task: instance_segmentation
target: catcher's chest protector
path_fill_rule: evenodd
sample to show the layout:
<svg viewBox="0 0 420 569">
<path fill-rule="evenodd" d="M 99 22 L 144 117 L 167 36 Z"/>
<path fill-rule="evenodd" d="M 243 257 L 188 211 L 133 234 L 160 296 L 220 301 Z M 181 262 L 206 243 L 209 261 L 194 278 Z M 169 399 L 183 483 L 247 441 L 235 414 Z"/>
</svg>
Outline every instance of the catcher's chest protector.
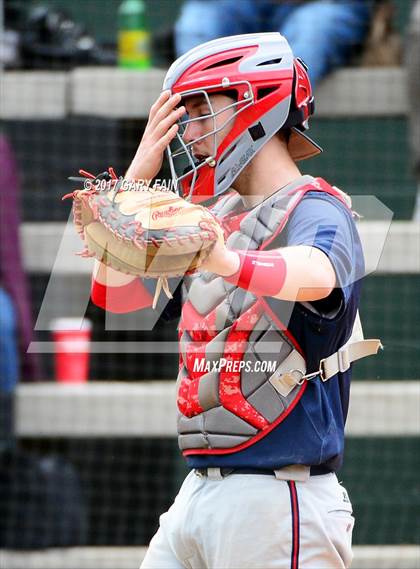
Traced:
<svg viewBox="0 0 420 569">
<path fill-rule="evenodd" d="M 270 309 L 264 300 L 225 281 L 222 277 L 208 272 L 185 279 L 183 309 L 179 328 L 180 350 L 180 366 L 177 387 L 179 445 L 186 455 L 199 449 L 201 453 L 218 454 L 242 449 L 264 436 L 288 415 L 304 393 L 307 383 L 297 384 L 289 372 L 296 369 L 306 372 L 305 357 L 286 327 Z M 299 185 L 290 185 L 273 195 L 251 211 L 234 216 L 242 201 L 238 194 L 228 195 L 214 206 L 212 211 L 227 227 L 227 244 L 230 248 L 254 250 L 264 250 L 283 230 L 291 213 L 308 191 L 325 191 L 343 200 L 343 194 L 320 179 L 304 176 Z M 221 360 L 227 364 L 218 366 Z"/>
</svg>

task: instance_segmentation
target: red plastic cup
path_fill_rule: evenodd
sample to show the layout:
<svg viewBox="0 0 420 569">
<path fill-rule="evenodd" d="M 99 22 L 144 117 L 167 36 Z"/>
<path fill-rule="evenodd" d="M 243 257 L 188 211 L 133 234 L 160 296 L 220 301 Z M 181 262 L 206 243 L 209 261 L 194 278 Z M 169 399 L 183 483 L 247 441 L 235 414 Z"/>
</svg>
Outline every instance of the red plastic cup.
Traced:
<svg viewBox="0 0 420 569">
<path fill-rule="evenodd" d="M 57 382 L 68 383 L 82 383 L 87 382 L 89 371 L 90 349 L 91 332 L 92 326 L 90 321 L 85 319 L 81 322 L 80 318 L 58 318 L 51 323 L 51 329 L 53 340 L 55 344 L 55 376 Z"/>
</svg>

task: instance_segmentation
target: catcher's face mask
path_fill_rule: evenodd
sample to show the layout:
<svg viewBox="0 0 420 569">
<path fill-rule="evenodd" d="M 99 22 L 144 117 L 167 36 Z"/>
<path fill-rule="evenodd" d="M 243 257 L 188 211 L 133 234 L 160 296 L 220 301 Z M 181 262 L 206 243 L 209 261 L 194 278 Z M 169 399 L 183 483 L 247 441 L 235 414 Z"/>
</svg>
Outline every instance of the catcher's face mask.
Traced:
<svg viewBox="0 0 420 569">
<path fill-rule="evenodd" d="M 253 102 L 249 100 L 246 105 L 238 103 L 236 91 L 232 90 L 210 94 L 205 90 L 197 90 L 180 94 L 183 96 L 179 106 L 185 105 L 186 113 L 178 122 L 179 128 L 177 135 L 171 143 L 168 149 L 168 154 L 172 177 L 176 181 L 179 191 L 189 200 L 194 191 L 199 171 L 205 166 L 214 168 L 220 145 L 232 129 L 236 116 Z M 182 184 L 183 180 L 187 181 L 188 192 L 181 192 Z M 213 194 L 200 197 L 206 199 L 213 197 Z"/>
</svg>

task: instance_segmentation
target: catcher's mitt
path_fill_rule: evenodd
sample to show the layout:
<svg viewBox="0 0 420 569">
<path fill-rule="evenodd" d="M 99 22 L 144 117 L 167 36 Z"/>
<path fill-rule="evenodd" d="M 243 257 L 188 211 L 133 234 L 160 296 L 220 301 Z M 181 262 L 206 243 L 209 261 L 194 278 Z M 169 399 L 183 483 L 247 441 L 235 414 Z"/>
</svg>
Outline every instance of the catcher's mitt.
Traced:
<svg viewBox="0 0 420 569">
<path fill-rule="evenodd" d="M 172 191 L 165 191 L 154 188 L 145 187 L 138 191 L 122 190 L 122 184 L 111 167 L 108 171 L 96 177 L 82 170 L 79 171 L 86 178 L 69 178 L 72 180 L 85 181 L 90 178 L 91 182 L 90 189 L 77 190 L 64 196 L 73 198 L 73 214 L 75 226 L 85 243 L 85 249 L 79 255 L 93 257 L 116 270 L 128 274 L 159 279 L 153 304 L 154 308 L 161 288 L 171 297 L 166 278 L 194 272 L 208 256 L 218 239 L 223 239 L 223 231 L 217 220 L 205 207 L 187 202 Z M 106 191 L 100 190 L 103 185 L 98 182 L 103 180 L 107 182 Z"/>
</svg>

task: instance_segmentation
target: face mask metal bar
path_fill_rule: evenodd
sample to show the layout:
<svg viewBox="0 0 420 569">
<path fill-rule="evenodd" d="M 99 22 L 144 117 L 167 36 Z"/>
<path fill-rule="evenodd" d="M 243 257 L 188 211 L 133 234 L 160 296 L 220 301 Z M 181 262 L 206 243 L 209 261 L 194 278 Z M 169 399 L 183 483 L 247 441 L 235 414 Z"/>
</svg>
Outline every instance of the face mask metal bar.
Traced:
<svg viewBox="0 0 420 569">
<path fill-rule="evenodd" d="M 250 105 L 246 105 L 231 117 L 225 120 L 219 128 L 215 128 L 208 133 L 200 137 L 193 140 L 192 142 L 185 144 L 187 148 L 208 137 L 219 132 L 221 130 L 239 114 L 239 113 Z M 190 123 L 209 118 L 213 118 L 214 124 L 215 127 L 215 117 L 224 112 L 228 109 L 232 108 L 242 103 L 236 102 L 221 109 L 215 113 L 210 115 L 207 115 L 184 121 L 182 123 L 178 123 L 182 126 L 187 125 Z M 176 157 L 184 152 L 181 148 L 177 148 L 172 152 L 172 156 Z"/>
<path fill-rule="evenodd" d="M 209 158 L 215 158 L 217 151 L 216 134 L 221 130 L 240 113 L 254 103 L 254 97 L 250 83 L 246 81 L 233 82 L 228 85 L 222 83 L 205 86 L 200 89 L 193 89 L 186 91 L 180 92 L 181 97 L 196 95 L 202 95 L 205 99 L 211 113 L 207 115 L 178 122 L 179 126 L 184 128 L 182 134 L 178 132 L 176 137 L 180 144 L 178 148 L 172 151 L 168 145 L 167 152 L 172 177 L 176 184 L 178 193 L 181 194 L 179 182 L 194 172 L 190 187 L 190 191 L 186 199 L 190 199 L 194 189 L 199 169 L 204 166 Z M 207 89 L 225 89 L 230 86 L 245 84 L 248 88 L 249 98 L 240 101 L 236 101 L 220 110 L 215 113 L 208 94 Z M 208 118 L 213 118 L 213 130 L 210 132 L 188 143 L 184 142 L 182 135 L 185 134 L 186 126 L 191 122 Z M 208 136 L 214 136 L 214 141 L 213 156 L 204 160 L 198 165 L 194 163 L 190 147 Z M 180 176 L 177 175 L 174 159 L 184 154 L 187 156 L 191 168 Z M 218 128 L 216 128 L 216 117 L 223 112 L 231 108 L 236 107 L 246 101 L 246 103 L 242 108 L 237 111 Z"/>
<path fill-rule="evenodd" d="M 178 124 L 182 126 L 186 125 L 190 123 L 209 118 L 213 118 L 215 127 L 215 117 L 229 109 L 236 107 L 243 103 L 245 101 L 236 101 L 233 103 L 224 107 L 218 111 L 214 112 L 209 98 L 207 92 L 201 90 L 191 91 L 195 94 L 202 94 L 206 99 L 206 101 L 213 113 L 179 122 Z M 209 133 L 198 138 L 191 142 L 186 145 L 188 147 L 205 138 L 210 135 L 218 132 L 225 127 L 227 123 L 235 118 L 238 114 L 244 110 L 249 106 L 254 103 L 254 97 L 252 93 L 252 96 L 247 100 L 247 104 L 241 109 L 231 117 L 224 122 L 218 129 L 215 129 Z M 230 86 L 238 83 L 244 83 L 250 86 L 249 83 L 244 81 L 244 82 L 231 83 Z M 184 97 L 184 92 L 180 94 Z M 173 152 L 176 152 L 180 149 L 177 149 Z M 177 155 L 173 153 L 174 157 Z M 215 86 L 216 88 L 219 86 Z"/>
</svg>

